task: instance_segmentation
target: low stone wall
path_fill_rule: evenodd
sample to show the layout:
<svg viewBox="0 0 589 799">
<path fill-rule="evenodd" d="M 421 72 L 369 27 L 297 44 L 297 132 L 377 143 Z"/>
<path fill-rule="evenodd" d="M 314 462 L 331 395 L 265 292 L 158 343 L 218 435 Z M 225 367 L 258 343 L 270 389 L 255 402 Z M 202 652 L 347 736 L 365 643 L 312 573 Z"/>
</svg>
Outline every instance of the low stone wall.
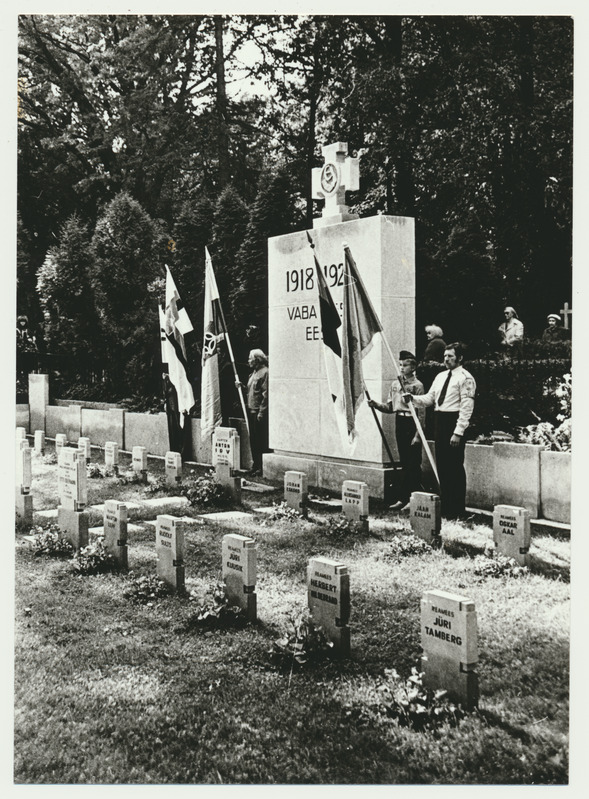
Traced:
<svg viewBox="0 0 589 799">
<path fill-rule="evenodd" d="M 169 449 L 167 418 L 165 413 L 151 414 L 124 411 L 124 450 L 131 451 L 134 446 L 145 446 L 148 454 L 164 456 Z"/>
<path fill-rule="evenodd" d="M 83 407 L 81 413 L 81 422 L 82 436 L 88 437 L 93 445 L 104 447 L 106 441 L 113 441 L 117 443 L 120 449 L 127 449 L 124 445 L 125 425 L 125 411 L 121 409 L 114 409 L 114 408 L 103 410 L 91 409 Z"/>
<path fill-rule="evenodd" d="M 82 406 L 69 406 L 65 407 L 48 405 L 46 408 L 46 425 L 45 432 L 47 437 L 54 439 L 57 433 L 65 433 L 68 442 L 77 442 L 82 434 L 82 426 L 81 422 Z"/>
<path fill-rule="evenodd" d="M 16 404 L 16 427 L 24 427 L 29 434 L 31 431 L 29 428 L 30 423 L 29 408 L 29 404 Z"/>
<path fill-rule="evenodd" d="M 550 520 L 570 524 L 571 516 L 571 452 L 555 452 L 543 450 L 540 454 L 540 481 L 541 517 Z"/>
</svg>

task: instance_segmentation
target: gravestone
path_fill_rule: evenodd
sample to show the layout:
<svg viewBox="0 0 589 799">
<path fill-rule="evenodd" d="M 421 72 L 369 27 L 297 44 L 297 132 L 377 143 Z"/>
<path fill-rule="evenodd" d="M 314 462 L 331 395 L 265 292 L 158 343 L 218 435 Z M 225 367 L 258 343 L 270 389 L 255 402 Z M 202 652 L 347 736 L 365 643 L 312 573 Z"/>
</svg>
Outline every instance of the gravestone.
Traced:
<svg viewBox="0 0 589 799">
<path fill-rule="evenodd" d="M 119 472 L 119 446 L 117 442 L 111 441 L 105 441 L 105 468 L 113 471 L 116 476 Z"/>
<path fill-rule="evenodd" d="M 45 452 L 45 432 L 42 430 L 36 430 L 34 434 L 34 450 L 36 454 L 43 455 Z"/>
<path fill-rule="evenodd" d="M 157 564 L 156 568 L 157 576 L 177 591 L 183 591 L 185 586 L 185 572 L 184 565 L 185 547 L 183 523 L 175 517 L 163 514 L 157 516 L 156 525 L 156 546 Z"/>
<path fill-rule="evenodd" d="M 67 443 L 67 437 L 64 433 L 59 433 L 55 435 L 55 453 L 59 463 L 59 455 L 62 449 L 62 448 L 66 447 Z"/>
<path fill-rule="evenodd" d="M 367 484 L 361 481 L 345 480 L 342 485 L 342 511 L 347 518 L 360 524 L 368 531 L 369 495 L 369 489 Z"/>
<path fill-rule="evenodd" d="M 241 478 L 235 474 L 240 469 L 240 443 L 237 429 L 218 427 L 213 431 L 212 442 L 212 460 L 217 481 L 223 485 L 229 492 L 234 502 L 241 503 Z"/>
<path fill-rule="evenodd" d="M 104 543 L 105 549 L 116 559 L 118 567 L 127 569 L 128 565 L 128 549 L 127 544 L 128 518 L 127 505 L 116 500 L 107 500 L 104 504 Z"/>
<path fill-rule="evenodd" d="M 515 560 L 518 565 L 529 566 L 530 557 L 529 553 L 531 542 L 530 513 L 526 508 L 507 505 L 495 505 L 493 515 L 493 536 L 496 553 Z"/>
<path fill-rule="evenodd" d="M 269 353 L 269 448 L 274 451 L 263 456 L 264 476 L 281 481 L 285 471 L 295 470 L 307 473 L 309 485 L 339 491 L 343 478 L 366 482 L 371 496 L 383 498 L 390 495 L 394 477 L 394 469 L 380 436 L 375 433 L 374 417 L 366 402 L 362 401 L 356 414 L 357 444 L 352 453 L 340 436 L 325 370 L 318 291 L 314 253 L 340 316 L 343 312 L 343 242 L 347 244 L 393 352 L 415 348 L 415 312 L 414 219 L 380 215 L 362 219 L 355 218 L 345 207 L 345 192 L 357 186 L 358 159 L 346 157 L 347 144 L 339 142 L 323 148 L 325 165 L 315 173 L 315 197 L 326 200 L 323 216 L 314 220 L 314 229 L 309 233 L 316 248 L 312 251 L 305 230 L 268 239 Z M 372 398 L 385 402 L 396 372 L 378 333 L 371 349 L 362 360 L 364 380 Z M 397 458 L 393 415 L 385 414 L 382 418 L 383 429 Z"/>
<path fill-rule="evenodd" d="M 27 440 L 27 436 L 26 429 L 23 427 L 16 427 L 16 441 L 18 442 L 22 440 Z"/>
<path fill-rule="evenodd" d="M 165 472 L 166 484 L 174 486 L 180 484 L 182 480 L 182 457 L 180 453 L 171 451 L 168 451 L 165 456 Z"/>
<path fill-rule="evenodd" d="M 147 483 L 147 454 L 146 447 L 142 446 L 134 446 L 132 450 L 132 470 L 138 475 L 140 475 L 143 481 Z"/>
<path fill-rule="evenodd" d="M 87 472 L 85 458 L 83 452 L 72 448 L 62 447 L 59 454 L 57 471 L 59 504 L 58 511 L 58 527 L 76 550 L 86 546 L 88 542 L 88 515 L 85 509 L 88 501 L 87 490 Z"/>
<path fill-rule="evenodd" d="M 91 448 L 90 439 L 87 437 L 80 437 L 78 440 L 78 450 L 83 453 L 86 463 L 88 463 L 91 459 Z"/>
<path fill-rule="evenodd" d="M 21 439 L 17 441 L 16 454 L 16 475 L 15 498 L 15 509 L 16 517 L 20 520 L 31 524 L 33 520 L 33 499 L 31 493 L 32 475 L 31 451 L 27 441 Z"/>
<path fill-rule="evenodd" d="M 294 471 L 286 471 L 284 477 L 284 499 L 287 505 L 306 516 L 307 512 L 308 494 L 308 481 L 306 473 Z"/>
<path fill-rule="evenodd" d="M 344 657 L 350 654 L 350 631 L 347 625 L 350 615 L 350 593 L 348 568 L 340 562 L 323 557 L 310 558 L 307 570 L 308 604 L 314 624 L 322 628 L 326 636 L 333 644 L 336 651 Z"/>
<path fill-rule="evenodd" d="M 454 699 L 470 710 L 478 704 L 478 676 L 475 671 L 478 660 L 477 621 L 474 602 L 468 598 L 443 591 L 426 591 L 421 601 L 421 644 L 424 651 L 421 663 L 424 674 L 424 684 L 431 689 L 444 689 Z"/>
<path fill-rule="evenodd" d="M 244 610 L 249 621 L 256 622 L 257 602 L 257 597 L 255 592 L 257 556 L 254 539 L 238 534 L 225 534 L 222 541 L 222 578 L 225 585 L 225 592 L 231 605 L 236 605 Z"/>
<path fill-rule="evenodd" d="M 431 545 L 438 545 L 441 540 L 441 516 L 440 497 L 435 494 L 423 492 L 412 492 L 410 500 L 410 521 L 412 530 L 415 535 L 421 538 Z"/>
</svg>

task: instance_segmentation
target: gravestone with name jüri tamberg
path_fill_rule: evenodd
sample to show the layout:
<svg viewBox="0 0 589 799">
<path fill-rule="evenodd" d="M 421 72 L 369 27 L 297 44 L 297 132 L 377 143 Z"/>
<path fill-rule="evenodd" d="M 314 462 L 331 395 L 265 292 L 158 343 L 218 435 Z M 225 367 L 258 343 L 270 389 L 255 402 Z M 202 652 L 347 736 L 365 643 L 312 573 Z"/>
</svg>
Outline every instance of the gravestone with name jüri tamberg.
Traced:
<svg viewBox="0 0 589 799">
<path fill-rule="evenodd" d="M 107 500 L 104 504 L 104 512 L 103 516 L 104 530 L 104 544 L 105 548 L 115 559 L 119 567 L 127 568 L 128 564 L 128 549 L 127 542 L 128 520 L 128 512 L 126 504 L 115 500 Z"/>
<path fill-rule="evenodd" d="M 347 566 L 337 561 L 323 557 L 310 558 L 307 571 L 308 604 L 314 624 L 322 628 L 326 636 L 333 644 L 336 651 L 344 657 L 350 654 L 350 631 L 347 625 L 350 617 L 350 593 L 349 574 Z"/>
<path fill-rule="evenodd" d="M 440 497 L 435 494 L 423 492 L 412 492 L 410 500 L 410 522 L 413 533 L 430 544 L 436 545 L 440 543 L 441 521 L 441 514 Z"/>
<path fill-rule="evenodd" d="M 171 451 L 168 451 L 165 456 L 165 477 L 167 485 L 178 485 L 182 480 L 182 457 L 180 453 Z"/>
<path fill-rule="evenodd" d="M 213 430 L 212 441 L 212 463 L 215 470 L 216 480 L 224 486 L 230 494 L 234 502 L 239 504 L 241 500 L 241 479 L 236 473 L 240 467 L 240 440 L 238 432 L 235 428 L 218 427 Z"/>
<path fill-rule="evenodd" d="M 34 450 L 36 454 L 41 455 L 45 454 L 45 432 L 42 430 L 36 430 L 34 434 Z"/>
<path fill-rule="evenodd" d="M 61 447 L 58 458 L 57 475 L 59 504 L 58 511 L 58 527 L 76 550 L 88 544 L 88 515 L 85 509 L 88 501 L 87 488 L 87 473 L 86 462 L 83 452 L 73 448 Z"/>
<path fill-rule="evenodd" d="M 301 514 L 306 515 L 307 511 L 308 495 L 308 483 L 307 476 L 304 472 L 290 471 L 286 471 L 284 477 L 284 500 L 288 506 L 300 512 Z"/>
<path fill-rule="evenodd" d="M 185 569 L 184 564 L 185 550 L 184 523 L 170 515 L 163 514 L 156 517 L 156 548 L 157 562 L 156 569 L 157 577 L 178 591 L 182 591 L 185 586 Z"/>
<path fill-rule="evenodd" d="M 31 494 L 32 478 L 32 452 L 26 439 L 17 439 L 16 454 L 16 475 L 15 498 L 15 509 L 16 517 L 20 520 L 28 523 L 33 521 L 33 499 Z"/>
<path fill-rule="evenodd" d="M 342 511 L 347 518 L 360 524 L 366 529 L 368 529 L 369 498 L 369 489 L 367 484 L 361 481 L 345 480 L 342 485 Z"/>
<path fill-rule="evenodd" d="M 140 476 L 143 481 L 147 483 L 147 452 L 146 447 L 137 445 L 132 448 L 132 469 L 136 474 Z"/>
<path fill-rule="evenodd" d="M 529 566 L 530 557 L 529 553 L 531 542 L 530 513 L 526 508 L 507 505 L 495 505 L 493 515 L 493 536 L 496 553 L 505 557 L 514 559 L 519 566 Z"/>
<path fill-rule="evenodd" d="M 105 441 L 105 466 L 107 470 L 111 470 L 116 474 L 118 474 L 119 466 L 119 446 L 117 442 L 111 441 Z"/>
<path fill-rule="evenodd" d="M 317 283 L 313 254 L 305 231 L 269 238 L 269 445 L 273 452 L 263 455 L 264 475 L 281 480 L 288 469 L 307 473 L 309 485 L 338 490 L 344 478 L 368 483 L 371 496 L 384 497 L 394 480 L 394 471 L 366 401 L 361 403 L 356 415 L 357 443 L 352 455 L 341 439 L 325 372 Z M 309 233 L 315 246 L 314 250 L 337 309 L 342 315 L 344 243 L 348 246 L 393 352 L 415 348 L 415 307 L 414 219 L 381 215 L 359 219 L 348 213 L 343 200 L 346 190 L 357 189 L 357 159 L 347 157 L 347 144 L 339 143 L 322 148 L 326 162 L 315 178 L 316 197 L 326 199 L 322 218 L 314 220 L 314 230 Z M 395 371 L 380 335 L 375 335 L 371 349 L 362 360 L 364 379 L 371 398 L 385 402 Z M 381 421 L 394 455 L 396 450 L 392 415 L 384 414 Z"/>
<path fill-rule="evenodd" d="M 245 611 L 247 618 L 251 621 L 256 621 L 257 605 L 257 597 L 255 592 L 256 580 L 257 555 L 254 539 L 238 534 L 225 534 L 222 541 L 222 577 L 229 604 L 238 606 Z"/>
<path fill-rule="evenodd" d="M 422 670 L 424 674 L 424 684 L 431 689 L 445 689 L 454 700 L 460 702 L 466 709 L 471 709 L 478 704 L 478 676 L 475 670 L 478 660 L 477 621 L 474 602 L 468 598 L 443 591 L 426 591 L 421 601 L 421 643 L 424 653 L 422 657 Z"/>
</svg>

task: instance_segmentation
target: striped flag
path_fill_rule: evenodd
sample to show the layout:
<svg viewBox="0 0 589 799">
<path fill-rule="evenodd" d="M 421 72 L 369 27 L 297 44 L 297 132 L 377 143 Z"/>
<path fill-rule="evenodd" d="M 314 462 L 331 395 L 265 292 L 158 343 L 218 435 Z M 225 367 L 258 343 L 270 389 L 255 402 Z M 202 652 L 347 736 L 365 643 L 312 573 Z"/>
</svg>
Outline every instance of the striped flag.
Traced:
<svg viewBox="0 0 589 799">
<path fill-rule="evenodd" d="M 165 312 L 159 307 L 162 362 L 168 364 L 169 378 L 177 391 L 180 415 L 180 425 L 184 426 L 184 414 L 189 412 L 195 403 L 192 386 L 188 374 L 184 336 L 193 330 L 190 320 L 181 300 L 170 271 L 166 264 L 166 299 Z"/>
<path fill-rule="evenodd" d="M 372 347 L 372 341 L 375 334 L 382 332 L 383 328 L 373 308 L 357 269 L 355 262 L 347 245 L 344 245 L 344 274 L 342 352 L 343 405 L 346 418 L 348 438 L 351 445 L 358 438 L 355 426 L 355 416 L 364 395 L 364 383 L 362 367 L 362 360 Z"/>
<path fill-rule="evenodd" d="M 219 294 L 211 259 L 207 248 L 205 248 L 205 287 L 204 310 L 204 335 L 202 352 L 201 411 L 201 440 L 205 441 L 211 436 L 215 427 L 222 424 L 222 417 L 219 372 L 219 344 L 225 337 Z"/>
</svg>

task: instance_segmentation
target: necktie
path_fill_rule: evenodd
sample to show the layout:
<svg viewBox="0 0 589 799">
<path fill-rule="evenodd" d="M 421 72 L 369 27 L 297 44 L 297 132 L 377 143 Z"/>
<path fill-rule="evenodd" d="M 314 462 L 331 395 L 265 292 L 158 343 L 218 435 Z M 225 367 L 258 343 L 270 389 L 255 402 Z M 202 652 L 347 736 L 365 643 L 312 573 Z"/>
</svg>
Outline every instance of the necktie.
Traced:
<svg viewBox="0 0 589 799">
<path fill-rule="evenodd" d="M 444 401 L 452 374 L 452 370 L 448 370 L 448 375 L 440 393 L 437 404 L 439 409 Z"/>
</svg>

